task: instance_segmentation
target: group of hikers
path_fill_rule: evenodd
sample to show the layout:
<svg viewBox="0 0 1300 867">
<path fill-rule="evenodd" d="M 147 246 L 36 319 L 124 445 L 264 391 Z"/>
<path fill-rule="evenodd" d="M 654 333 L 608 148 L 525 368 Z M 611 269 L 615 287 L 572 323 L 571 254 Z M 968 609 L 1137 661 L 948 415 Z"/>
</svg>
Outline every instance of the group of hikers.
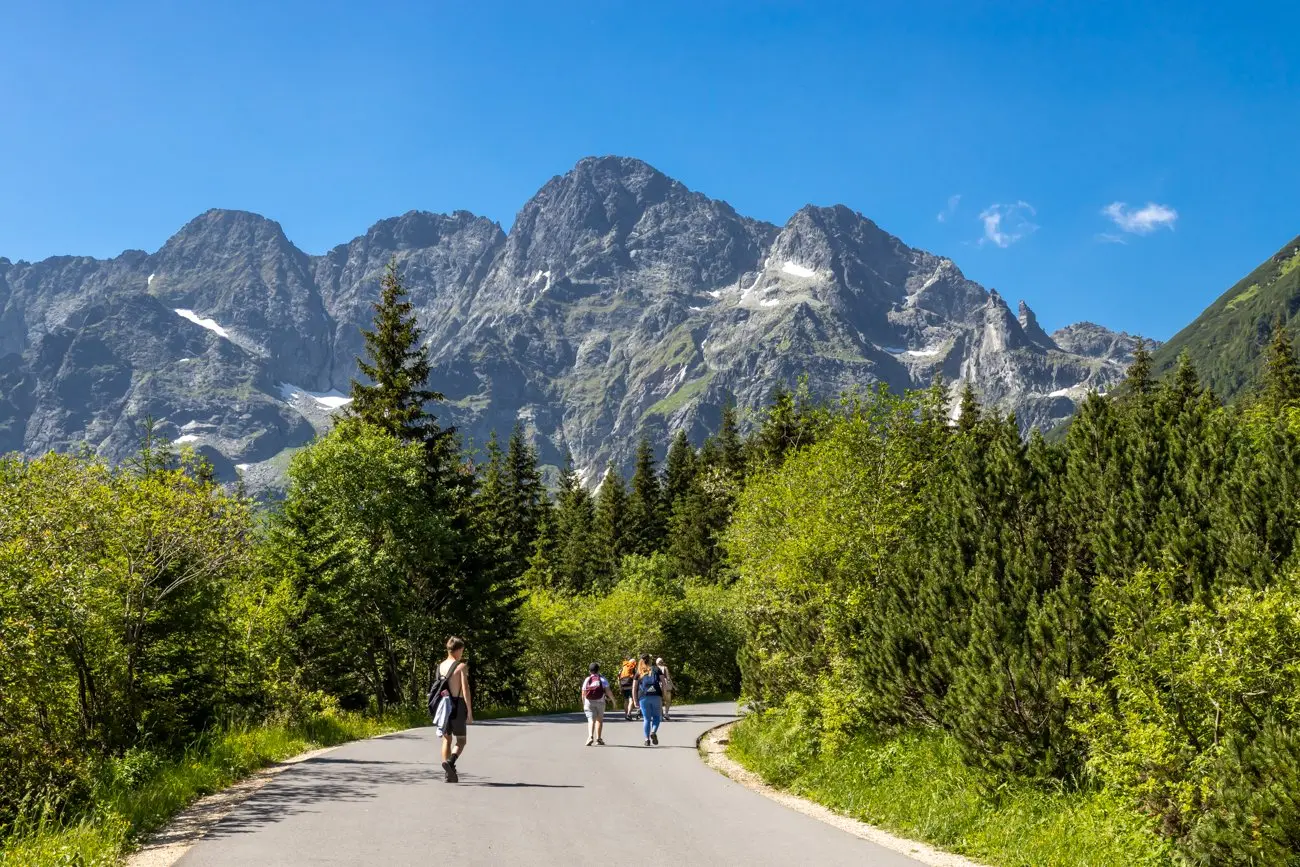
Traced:
<svg viewBox="0 0 1300 867">
<path fill-rule="evenodd" d="M 447 783 L 458 783 L 457 762 L 463 753 L 467 742 L 467 725 L 474 721 L 467 666 L 463 661 L 465 642 L 454 635 L 446 642 L 447 658 L 439 664 L 428 698 L 429 709 L 441 744 L 442 765 Z M 637 655 L 629 653 L 620 666 L 618 684 L 624 701 L 625 720 L 642 719 L 645 746 L 659 745 L 658 730 L 662 721 L 669 719 L 673 690 L 672 676 L 661 657 L 652 661 L 648 654 Z M 593 661 L 579 691 L 587 721 L 587 746 L 604 745 L 603 726 L 607 702 L 612 706 L 616 701 L 609 682 L 600 672 L 600 664 Z"/>
<path fill-rule="evenodd" d="M 658 745 L 658 730 L 662 720 L 669 719 L 673 689 L 671 675 L 662 658 L 658 658 L 652 663 L 648 654 L 642 654 L 638 660 L 635 654 L 628 654 L 619 668 L 619 687 L 625 703 L 624 718 L 632 721 L 634 714 L 643 721 L 644 746 Z M 616 700 L 608 680 L 600 674 L 600 663 L 593 662 L 589 667 L 589 676 L 584 680 L 580 692 L 588 724 L 587 746 L 604 745 L 603 726 L 607 703 L 613 704 Z"/>
</svg>

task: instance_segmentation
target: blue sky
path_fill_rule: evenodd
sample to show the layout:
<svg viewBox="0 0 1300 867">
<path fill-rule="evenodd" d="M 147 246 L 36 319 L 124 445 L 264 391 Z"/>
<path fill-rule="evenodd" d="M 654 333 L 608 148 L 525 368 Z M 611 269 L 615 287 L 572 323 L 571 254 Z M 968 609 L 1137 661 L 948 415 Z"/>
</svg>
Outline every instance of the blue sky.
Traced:
<svg viewBox="0 0 1300 867">
<path fill-rule="evenodd" d="M 247 208 L 278 220 L 298 246 L 315 254 L 363 232 L 375 220 L 411 209 L 475 211 L 508 224 L 539 185 L 588 154 L 633 155 L 750 215 L 781 223 L 803 203 L 846 203 L 912 245 L 952 257 L 971 278 L 1031 304 L 1049 329 L 1083 318 L 1165 339 L 1255 265 L 1300 232 L 1300 3 L 968 3 L 568 2 L 221 2 L 26 3 L 0 0 L 0 255 L 31 260 L 62 253 L 113 255 L 126 248 L 154 249 L 189 219 L 210 207 Z"/>
</svg>

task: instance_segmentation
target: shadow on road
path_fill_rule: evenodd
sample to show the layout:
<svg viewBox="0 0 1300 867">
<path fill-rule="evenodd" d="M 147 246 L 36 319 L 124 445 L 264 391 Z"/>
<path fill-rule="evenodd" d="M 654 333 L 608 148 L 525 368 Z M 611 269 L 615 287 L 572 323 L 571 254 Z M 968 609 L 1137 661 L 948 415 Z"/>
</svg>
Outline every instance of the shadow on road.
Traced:
<svg viewBox="0 0 1300 867">
<path fill-rule="evenodd" d="M 305 761 L 286 771 L 272 784 L 260 790 L 236 810 L 216 824 L 207 834 L 213 837 L 230 836 L 250 833 L 299 813 L 316 812 L 315 805 L 323 801 L 347 801 L 358 802 L 374 798 L 381 786 L 421 784 L 435 779 L 433 766 L 412 766 L 410 762 L 352 759 L 324 756 Z"/>
<path fill-rule="evenodd" d="M 456 785 L 462 786 L 504 788 L 540 788 L 557 789 L 586 788 L 582 785 L 570 784 L 548 784 L 538 783 L 516 782 L 472 781 L 463 781 Z"/>
</svg>

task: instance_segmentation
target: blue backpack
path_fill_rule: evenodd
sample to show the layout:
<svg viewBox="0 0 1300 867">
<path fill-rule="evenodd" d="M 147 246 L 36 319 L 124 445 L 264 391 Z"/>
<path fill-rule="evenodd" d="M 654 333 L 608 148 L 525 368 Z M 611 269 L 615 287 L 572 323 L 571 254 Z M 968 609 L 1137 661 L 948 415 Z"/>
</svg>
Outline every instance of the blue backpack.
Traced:
<svg viewBox="0 0 1300 867">
<path fill-rule="evenodd" d="M 640 687 L 640 694 L 646 696 L 662 696 L 662 690 L 658 668 L 652 666 L 650 672 L 642 677 Z"/>
</svg>

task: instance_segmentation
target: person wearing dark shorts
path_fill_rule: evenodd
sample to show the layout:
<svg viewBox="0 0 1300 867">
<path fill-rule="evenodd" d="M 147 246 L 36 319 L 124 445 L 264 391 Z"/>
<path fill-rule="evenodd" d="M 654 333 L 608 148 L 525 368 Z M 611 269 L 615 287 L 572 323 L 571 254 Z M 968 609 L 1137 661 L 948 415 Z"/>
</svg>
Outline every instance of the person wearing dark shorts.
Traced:
<svg viewBox="0 0 1300 867">
<path fill-rule="evenodd" d="M 438 671 L 440 677 L 451 675 L 446 692 L 452 703 L 451 712 L 445 724 L 436 730 L 442 742 L 441 748 L 442 764 L 448 783 L 458 782 L 456 763 L 464 751 L 467 741 L 467 725 L 473 722 L 472 702 L 469 687 L 467 667 L 462 661 L 464 650 L 464 640 L 453 636 L 447 640 L 448 657 L 440 665 Z M 456 743 L 453 749 L 453 737 Z"/>
<path fill-rule="evenodd" d="M 622 663 L 619 675 L 619 684 L 621 693 L 625 703 L 625 719 L 629 720 L 633 719 L 633 711 L 636 706 L 634 698 L 634 686 L 637 665 L 635 654 L 629 654 Z"/>
</svg>

